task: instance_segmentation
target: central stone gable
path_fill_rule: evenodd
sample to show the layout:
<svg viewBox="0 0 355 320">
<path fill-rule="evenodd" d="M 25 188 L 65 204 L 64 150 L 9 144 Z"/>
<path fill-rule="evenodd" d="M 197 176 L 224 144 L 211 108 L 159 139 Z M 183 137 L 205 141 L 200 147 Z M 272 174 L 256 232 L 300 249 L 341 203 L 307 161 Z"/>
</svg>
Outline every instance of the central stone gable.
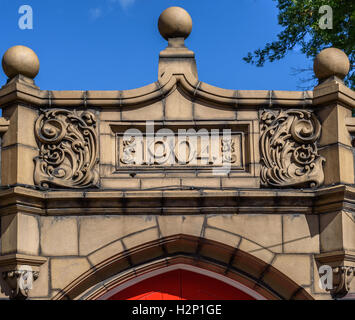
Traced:
<svg viewBox="0 0 355 320">
<path fill-rule="evenodd" d="M 258 142 L 259 132 L 258 112 L 250 109 L 237 111 L 235 106 L 228 105 L 217 100 L 203 99 L 195 95 L 202 88 L 193 88 L 183 76 L 170 75 L 165 84 L 159 81 L 161 96 L 152 101 L 142 101 L 133 106 L 125 106 L 103 109 L 100 113 L 100 171 L 102 188 L 129 188 L 138 189 L 167 187 L 180 188 L 209 188 L 248 187 L 257 188 L 260 184 L 258 168 L 259 156 L 254 149 Z M 140 97 L 151 95 L 143 92 L 146 87 L 140 93 Z M 190 81 L 198 82 L 201 87 L 206 85 L 192 78 Z M 123 96 L 129 97 L 129 93 L 124 92 Z M 233 91 L 226 90 L 231 95 Z"/>
</svg>

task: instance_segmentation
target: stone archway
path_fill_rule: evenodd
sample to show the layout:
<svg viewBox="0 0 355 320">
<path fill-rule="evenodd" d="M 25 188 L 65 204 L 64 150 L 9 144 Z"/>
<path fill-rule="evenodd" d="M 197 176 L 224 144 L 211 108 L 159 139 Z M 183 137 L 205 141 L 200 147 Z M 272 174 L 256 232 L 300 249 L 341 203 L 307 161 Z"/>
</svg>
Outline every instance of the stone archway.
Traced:
<svg viewBox="0 0 355 320">
<path fill-rule="evenodd" d="M 168 267 L 164 267 L 160 269 L 138 277 L 116 287 L 99 298 L 99 300 L 265 300 L 265 298 L 244 285 L 220 274 L 186 264 L 176 264 Z"/>
<path fill-rule="evenodd" d="M 109 257 L 92 267 L 61 290 L 53 299 L 75 299 L 96 300 L 118 287 L 145 276 L 171 266 L 186 265 L 230 280 L 230 283 L 238 283 L 249 292 L 253 292 L 260 297 L 270 300 L 295 299 L 313 299 L 303 288 L 277 269 L 252 255 L 243 251 L 215 241 L 193 236 L 180 234 L 155 240 L 138 246 L 120 253 L 114 253 Z M 262 276 L 257 278 L 253 275 L 256 269 L 261 270 Z M 201 248 L 208 248 L 209 252 L 208 257 L 202 253 Z M 233 263 L 237 259 L 239 268 Z M 162 256 L 156 253 L 163 252 Z"/>
</svg>

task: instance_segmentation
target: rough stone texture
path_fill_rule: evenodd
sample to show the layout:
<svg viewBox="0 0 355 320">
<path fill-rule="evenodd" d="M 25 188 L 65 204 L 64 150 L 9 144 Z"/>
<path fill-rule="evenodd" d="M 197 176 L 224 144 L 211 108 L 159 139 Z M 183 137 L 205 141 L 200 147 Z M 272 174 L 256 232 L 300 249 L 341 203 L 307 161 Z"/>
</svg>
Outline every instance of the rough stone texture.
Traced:
<svg viewBox="0 0 355 320">
<path fill-rule="evenodd" d="M 257 244 L 253 242 L 243 238 L 238 248 L 239 249 L 252 255 L 253 256 L 258 258 L 268 264 L 271 263 L 272 260 L 274 256 L 274 254 L 272 251 L 268 250 Z"/>
<path fill-rule="evenodd" d="M 41 250 L 43 255 L 48 256 L 53 256 L 78 255 L 78 236 L 77 219 L 73 218 L 58 217 L 41 217 Z"/>
<path fill-rule="evenodd" d="M 298 284 L 302 286 L 311 284 L 311 259 L 309 255 L 303 255 L 283 254 L 281 255 L 277 255 L 272 265 L 274 267 L 285 274 Z"/>
<path fill-rule="evenodd" d="M 82 274 L 91 268 L 88 261 L 86 258 L 53 258 L 50 260 L 51 276 L 51 283 L 53 289 L 63 289 Z"/>
<path fill-rule="evenodd" d="M 88 258 L 90 262 L 94 266 L 103 261 L 110 258 L 115 255 L 120 253 L 124 251 L 123 245 L 121 240 L 118 240 L 105 246 L 90 254 Z"/>
<path fill-rule="evenodd" d="M 165 104 L 166 104 L 165 111 L 165 119 L 168 120 L 191 120 L 193 117 L 193 110 L 194 106 L 192 102 L 186 98 L 184 94 L 178 90 L 174 90 L 170 95 L 166 97 Z"/>
<path fill-rule="evenodd" d="M 36 217 L 23 214 L 18 214 L 3 216 L 1 219 L 1 251 L 2 255 L 4 255 L 17 252 L 31 255 L 37 255 L 39 247 L 39 238 L 38 223 Z"/>
<path fill-rule="evenodd" d="M 281 217 L 277 215 L 251 215 L 243 214 L 241 215 L 228 215 L 209 217 L 207 223 L 209 226 L 228 231 L 252 241 L 273 252 L 282 252 L 282 236 Z"/>
<path fill-rule="evenodd" d="M 312 215 L 283 215 L 283 242 L 284 252 L 289 253 L 319 253 L 319 220 L 318 216 Z"/>
<path fill-rule="evenodd" d="M 201 235 L 204 221 L 205 217 L 203 216 L 159 216 L 158 221 L 159 227 L 162 237 L 167 237 L 172 235 L 181 234 L 185 234 L 199 237 Z"/>
<path fill-rule="evenodd" d="M 48 297 L 49 293 L 49 274 L 48 269 L 49 271 L 49 264 L 47 260 L 40 268 L 39 271 L 39 276 L 37 280 L 36 279 L 32 290 L 30 290 L 29 294 L 29 298 L 32 299 L 36 299 L 40 297 Z"/>
<path fill-rule="evenodd" d="M 320 252 L 328 252 L 342 250 L 343 248 L 343 242 L 342 215 L 338 211 L 334 213 L 330 213 L 321 215 L 320 218 Z"/>
<path fill-rule="evenodd" d="M 105 216 L 107 217 L 84 217 L 80 218 L 80 228 L 79 251 L 80 255 L 87 255 L 94 251 L 107 245 L 119 239 L 146 229 L 156 226 L 156 221 L 154 217 L 150 216 L 137 216 L 131 217 L 127 216 L 113 217 Z"/>
<path fill-rule="evenodd" d="M 221 230 L 210 228 L 206 228 L 205 231 L 204 237 L 207 239 L 213 240 L 230 246 L 234 248 L 240 243 L 241 238 L 238 236 L 232 234 L 223 230 Z"/>
</svg>

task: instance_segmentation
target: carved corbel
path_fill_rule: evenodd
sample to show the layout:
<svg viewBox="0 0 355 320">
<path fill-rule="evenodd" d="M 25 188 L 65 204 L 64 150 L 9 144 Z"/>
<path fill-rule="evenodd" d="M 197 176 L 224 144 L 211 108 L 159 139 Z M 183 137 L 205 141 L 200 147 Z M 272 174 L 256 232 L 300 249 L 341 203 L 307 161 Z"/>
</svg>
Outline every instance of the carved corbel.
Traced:
<svg viewBox="0 0 355 320">
<path fill-rule="evenodd" d="M 333 267 L 333 289 L 330 291 L 333 298 L 338 299 L 336 298 L 341 298 L 347 295 L 349 291 L 351 282 L 354 277 L 355 273 L 355 267 L 347 266 L 340 266 L 338 267 Z"/>
<path fill-rule="evenodd" d="M 328 289 L 333 299 L 339 299 L 345 297 L 348 293 L 350 289 L 351 282 L 355 275 L 355 256 L 350 252 L 346 250 L 342 250 L 338 251 L 328 252 L 316 255 L 315 258 L 319 265 L 320 266 L 327 266 L 332 272 L 332 277 L 330 281 L 331 285 Z"/>
<path fill-rule="evenodd" d="M 345 120 L 345 122 L 347 129 L 349 133 L 352 137 L 352 144 L 354 148 L 355 146 L 355 137 L 354 139 L 355 133 L 355 118 L 353 117 L 347 117 Z"/>
<path fill-rule="evenodd" d="M 39 275 L 39 271 L 27 270 L 14 270 L 10 271 L 2 272 L 2 277 L 6 282 L 10 289 L 10 294 L 9 292 L 10 299 L 17 300 L 24 300 L 28 298 L 28 292 L 32 289 L 33 283 L 37 279 Z M 22 266 L 22 268 L 26 268 L 26 266 Z"/>
<path fill-rule="evenodd" d="M 1 288 L 3 292 L 7 295 L 13 300 L 24 300 L 28 298 L 29 292 L 33 287 L 35 280 L 37 280 L 39 276 L 39 267 L 46 262 L 47 259 L 43 257 L 22 255 L 20 254 L 12 254 L 14 255 L 0 256 Z"/>
<path fill-rule="evenodd" d="M 4 117 L 0 117 L 0 135 L 4 134 L 8 130 L 10 123 L 10 121 L 5 119 Z"/>
</svg>

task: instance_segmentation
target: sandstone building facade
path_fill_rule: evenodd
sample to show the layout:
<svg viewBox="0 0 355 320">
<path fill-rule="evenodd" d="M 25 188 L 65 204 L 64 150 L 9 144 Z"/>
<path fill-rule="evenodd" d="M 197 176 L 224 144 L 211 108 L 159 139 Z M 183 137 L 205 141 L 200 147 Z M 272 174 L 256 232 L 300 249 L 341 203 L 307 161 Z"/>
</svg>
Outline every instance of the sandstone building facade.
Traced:
<svg viewBox="0 0 355 320">
<path fill-rule="evenodd" d="M 145 87 L 123 91 L 50 91 L 37 88 L 34 79 L 39 70 L 39 59 L 31 49 L 21 46 L 10 48 L 3 57 L 3 68 L 9 80 L 0 90 L 1 174 L 0 207 L 1 228 L 0 267 L 0 298 L 5 299 L 98 299 L 146 297 L 139 284 L 153 279 L 161 288 L 153 289 L 164 294 L 163 279 L 169 273 L 178 271 L 189 279 L 186 283 L 197 289 L 208 278 L 216 284 L 205 288 L 205 295 L 215 299 L 218 285 L 233 298 L 268 299 L 326 299 L 350 297 L 355 293 L 355 227 L 354 149 L 352 144 L 355 125 L 352 110 L 355 106 L 355 92 L 344 85 L 343 80 L 350 68 L 348 57 L 336 48 L 325 49 L 315 58 L 314 69 L 320 84 L 311 91 L 252 91 L 219 89 L 199 80 L 194 53 L 185 47 L 184 40 L 191 33 L 192 21 L 187 12 L 179 8 L 168 8 L 159 18 L 159 29 L 169 46 L 159 54 L 158 81 Z M 331 286 L 326 290 L 319 286 L 319 269 L 329 265 L 331 272 Z M 202 293 L 191 288 L 189 297 L 199 299 Z"/>
</svg>

